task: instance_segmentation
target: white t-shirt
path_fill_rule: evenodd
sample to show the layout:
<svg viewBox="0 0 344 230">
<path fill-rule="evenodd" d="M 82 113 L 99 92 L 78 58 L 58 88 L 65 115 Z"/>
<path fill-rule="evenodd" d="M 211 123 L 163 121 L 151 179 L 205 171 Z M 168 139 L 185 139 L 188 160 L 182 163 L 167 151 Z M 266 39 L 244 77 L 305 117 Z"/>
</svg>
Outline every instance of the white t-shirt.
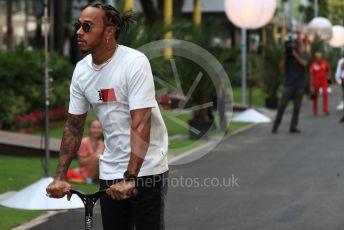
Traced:
<svg viewBox="0 0 344 230">
<path fill-rule="evenodd" d="M 335 72 L 335 77 L 336 81 L 340 81 L 344 79 L 344 72 L 341 67 L 342 67 L 342 66 L 344 62 L 344 58 L 342 58 L 338 61 L 337 65 L 336 74 Z"/>
<path fill-rule="evenodd" d="M 160 112 L 159 107 L 155 98 L 155 91 L 153 78 L 150 64 L 147 58 L 143 53 L 125 46 L 119 45 L 114 55 L 110 61 L 100 69 L 95 69 L 92 65 L 92 58 L 89 54 L 77 64 L 73 74 L 70 90 L 70 96 L 69 113 L 78 115 L 86 113 L 91 105 L 96 115 L 102 124 L 105 141 L 105 149 L 103 154 L 100 158 L 100 179 L 109 180 L 123 178 L 123 174 L 127 169 L 130 157 L 131 151 L 130 141 L 131 137 L 131 120 L 130 111 L 142 108 L 152 108 L 151 121 L 150 141 L 149 148 L 140 171 L 139 176 L 153 175 L 163 173 L 168 170 L 167 156 L 168 144 L 168 140 L 167 131 Z"/>
</svg>

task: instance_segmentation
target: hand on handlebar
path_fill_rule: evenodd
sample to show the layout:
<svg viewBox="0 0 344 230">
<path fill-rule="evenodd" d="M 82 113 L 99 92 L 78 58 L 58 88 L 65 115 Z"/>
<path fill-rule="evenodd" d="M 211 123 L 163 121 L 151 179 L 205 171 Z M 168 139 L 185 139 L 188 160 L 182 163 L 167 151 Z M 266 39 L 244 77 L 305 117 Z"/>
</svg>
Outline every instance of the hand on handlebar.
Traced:
<svg viewBox="0 0 344 230">
<path fill-rule="evenodd" d="M 48 196 L 54 198 L 61 198 L 67 195 L 67 197 L 68 201 L 69 201 L 72 195 L 70 192 L 70 191 L 72 187 L 67 181 L 61 180 L 55 180 L 49 184 L 46 189 L 47 195 Z"/>
<path fill-rule="evenodd" d="M 106 192 L 112 199 L 119 200 L 125 199 L 129 198 L 134 195 L 135 186 L 135 182 L 136 181 L 132 180 L 127 181 L 123 180 L 119 182 L 110 186 L 106 191 Z"/>
</svg>

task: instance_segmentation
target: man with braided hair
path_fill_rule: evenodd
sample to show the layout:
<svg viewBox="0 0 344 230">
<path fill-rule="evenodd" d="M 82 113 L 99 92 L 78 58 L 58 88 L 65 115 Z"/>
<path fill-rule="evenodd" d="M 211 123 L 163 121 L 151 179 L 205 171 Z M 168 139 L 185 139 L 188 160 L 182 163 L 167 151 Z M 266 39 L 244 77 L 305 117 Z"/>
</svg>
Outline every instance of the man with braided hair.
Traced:
<svg viewBox="0 0 344 230">
<path fill-rule="evenodd" d="M 87 113 L 91 105 L 103 128 L 104 132 L 105 149 L 99 160 L 100 189 L 106 189 L 107 193 L 100 198 L 103 228 L 107 229 L 132 230 L 159 230 L 164 229 L 164 200 L 167 190 L 168 165 L 167 160 L 168 141 L 167 132 L 155 96 L 154 82 L 150 65 L 146 56 L 138 51 L 122 45 L 117 44 L 117 39 L 121 32 L 127 28 L 132 18 L 129 14 L 122 15 L 112 6 L 97 2 L 86 6 L 82 9 L 79 20 L 75 24 L 78 46 L 83 53 L 90 53 L 77 64 L 73 74 L 70 90 L 69 114 L 64 129 L 56 175 L 53 182 L 46 188 L 49 197 L 60 198 L 66 195 L 69 199 L 71 186 L 66 180 L 66 172 L 79 147 L 83 134 L 83 129 Z M 132 196 L 135 188 L 137 195 Z"/>
</svg>

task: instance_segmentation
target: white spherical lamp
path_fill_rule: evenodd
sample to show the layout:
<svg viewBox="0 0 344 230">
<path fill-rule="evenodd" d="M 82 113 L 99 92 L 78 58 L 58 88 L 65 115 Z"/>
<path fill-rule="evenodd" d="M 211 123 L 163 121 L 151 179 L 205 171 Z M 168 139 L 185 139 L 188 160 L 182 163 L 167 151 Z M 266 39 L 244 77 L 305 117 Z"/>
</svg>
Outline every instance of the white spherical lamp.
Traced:
<svg viewBox="0 0 344 230">
<path fill-rule="evenodd" d="M 308 25 L 308 35 L 312 38 L 314 38 L 316 36 L 323 40 L 327 40 L 331 39 L 332 35 L 332 26 L 331 22 L 327 19 L 323 17 L 315 17 L 317 18 L 313 18 Z"/>
<path fill-rule="evenodd" d="M 329 41 L 330 46 L 337 48 L 344 46 L 344 27 L 339 25 L 336 25 L 332 27 L 332 37 Z"/>
<path fill-rule="evenodd" d="M 276 0 L 225 0 L 224 5 L 226 14 L 229 19 L 232 23 L 238 27 L 246 29 L 257 29 L 267 24 L 272 18 L 275 12 L 277 5 Z"/>
</svg>

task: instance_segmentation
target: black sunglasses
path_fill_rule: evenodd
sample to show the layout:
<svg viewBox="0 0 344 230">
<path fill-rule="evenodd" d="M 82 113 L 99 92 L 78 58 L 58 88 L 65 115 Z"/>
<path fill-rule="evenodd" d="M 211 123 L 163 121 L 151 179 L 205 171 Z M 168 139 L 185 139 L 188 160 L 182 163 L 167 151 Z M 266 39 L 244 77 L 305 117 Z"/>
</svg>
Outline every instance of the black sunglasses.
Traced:
<svg viewBox="0 0 344 230">
<path fill-rule="evenodd" d="M 83 31 L 86 32 L 86 33 L 91 31 L 91 30 L 94 26 L 94 25 L 88 22 L 84 22 L 82 23 L 78 21 L 79 22 L 75 22 L 74 25 L 75 31 L 78 31 L 82 26 Z"/>
<path fill-rule="evenodd" d="M 82 23 L 78 21 L 78 23 L 77 21 L 74 25 L 75 31 L 78 31 L 82 26 L 83 31 L 87 33 L 91 31 L 92 29 L 92 28 L 96 27 L 95 25 L 89 22 L 84 22 Z M 108 25 L 104 26 L 99 26 L 103 28 L 110 26 L 111 25 Z"/>
<path fill-rule="evenodd" d="M 92 28 L 96 27 L 95 25 L 89 22 L 84 22 L 82 23 L 78 21 L 79 22 L 75 22 L 74 25 L 75 31 L 78 31 L 82 26 L 83 31 L 87 33 L 91 31 L 92 29 Z M 114 25 L 106 25 L 104 26 L 100 26 L 103 28 L 112 26 Z"/>
</svg>

